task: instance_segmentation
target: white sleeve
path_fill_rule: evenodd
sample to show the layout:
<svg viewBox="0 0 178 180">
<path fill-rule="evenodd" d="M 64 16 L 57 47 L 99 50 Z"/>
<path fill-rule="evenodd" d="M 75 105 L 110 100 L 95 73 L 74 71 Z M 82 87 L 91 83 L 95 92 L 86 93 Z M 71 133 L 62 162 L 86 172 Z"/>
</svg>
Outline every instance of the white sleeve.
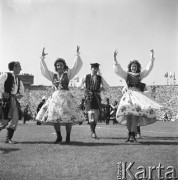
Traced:
<svg viewBox="0 0 178 180">
<path fill-rule="evenodd" d="M 114 64 L 113 68 L 115 73 L 122 78 L 126 80 L 127 78 L 127 72 L 123 70 L 120 64 L 116 63 L 117 64 Z"/>
<path fill-rule="evenodd" d="M 0 75 L 0 100 L 2 98 L 2 94 L 4 91 L 4 84 L 7 78 L 7 73 L 2 73 L 4 74 Z"/>
<path fill-rule="evenodd" d="M 20 90 L 19 88 L 20 95 L 24 96 L 24 86 L 22 81 L 20 81 Z"/>
<path fill-rule="evenodd" d="M 152 70 L 154 65 L 154 60 L 156 59 L 152 58 L 147 66 L 145 70 L 140 73 L 141 80 L 147 76 L 149 75 Z"/>
<path fill-rule="evenodd" d="M 40 67 L 42 75 L 50 81 L 51 81 L 52 83 L 54 74 L 51 70 L 50 72 L 44 60 L 46 58 L 42 57 L 41 56 Z"/>
<path fill-rule="evenodd" d="M 83 63 L 79 54 L 79 52 L 76 56 L 76 57 L 73 64 L 72 68 L 68 70 L 68 76 L 69 80 L 73 79 L 75 75 L 79 72 L 83 64 Z"/>
<path fill-rule="evenodd" d="M 102 91 L 108 91 L 109 89 L 109 85 L 102 76 L 101 78 L 101 82 L 103 89 L 102 87 Z"/>
</svg>

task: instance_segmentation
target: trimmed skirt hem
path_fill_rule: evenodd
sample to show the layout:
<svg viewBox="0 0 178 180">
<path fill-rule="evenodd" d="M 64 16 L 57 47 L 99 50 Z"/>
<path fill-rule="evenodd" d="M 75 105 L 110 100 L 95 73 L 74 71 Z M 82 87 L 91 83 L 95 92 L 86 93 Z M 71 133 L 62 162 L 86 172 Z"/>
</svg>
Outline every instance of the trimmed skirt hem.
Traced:
<svg viewBox="0 0 178 180">
<path fill-rule="evenodd" d="M 79 124 L 85 121 L 71 122 L 56 122 L 58 121 L 54 122 L 49 122 L 51 121 L 46 122 L 34 119 L 36 120 L 34 121 L 40 122 L 42 126 L 43 125 L 49 125 L 60 124 L 61 126 L 65 126 L 66 124 L 70 124 L 74 125 Z"/>
<path fill-rule="evenodd" d="M 139 120 L 138 123 L 140 126 L 144 126 L 152 124 L 156 122 L 157 121 L 159 120 L 157 119 L 154 117 L 155 118 L 150 118 L 139 116 L 138 115 Z M 125 116 L 120 116 L 115 119 L 117 120 L 119 124 L 124 125 L 126 126 L 127 124 L 127 116 L 123 115 Z"/>
</svg>

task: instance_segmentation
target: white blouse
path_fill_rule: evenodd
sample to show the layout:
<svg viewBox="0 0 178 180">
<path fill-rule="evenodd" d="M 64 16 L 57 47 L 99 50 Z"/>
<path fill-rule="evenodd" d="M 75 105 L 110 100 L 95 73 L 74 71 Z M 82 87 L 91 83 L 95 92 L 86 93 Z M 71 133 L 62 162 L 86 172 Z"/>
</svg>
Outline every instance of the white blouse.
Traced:
<svg viewBox="0 0 178 180">
<path fill-rule="evenodd" d="M 80 56 L 79 57 L 79 52 L 76 56 L 76 57 L 73 64 L 72 68 L 67 71 L 67 75 L 69 80 L 73 79 L 75 75 L 79 72 L 83 64 L 83 63 Z M 40 67 L 42 75 L 50 81 L 52 82 L 53 81 L 53 77 L 55 73 L 49 70 L 44 60 L 46 58 L 42 57 L 41 56 Z"/>
<path fill-rule="evenodd" d="M 120 64 L 119 63 L 115 63 L 113 67 L 114 69 L 114 71 L 117 75 L 126 80 L 127 78 L 128 72 L 123 70 Z M 147 76 L 149 75 L 152 70 L 154 65 L 154 60 L 156 59 L 152 58 L 146 68 L 146 69 L 141 72 L 140 71 L 140 76 L 141 80 Z"/>
</svg>

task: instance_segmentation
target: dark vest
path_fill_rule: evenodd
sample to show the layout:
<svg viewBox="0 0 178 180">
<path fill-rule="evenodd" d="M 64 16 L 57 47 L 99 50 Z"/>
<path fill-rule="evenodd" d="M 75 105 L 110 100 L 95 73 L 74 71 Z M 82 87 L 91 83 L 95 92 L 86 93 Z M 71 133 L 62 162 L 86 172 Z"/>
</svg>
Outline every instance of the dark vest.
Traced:
<svg viewBox="0 0 178 180">
<path fill-rule="evenodd" d="M 67 74 L 68 73 L 64 73 L 61 80 L 58 79 L 57 74 L 54 74 L 53 79 L 53 83 L 56 87 L 57 89 L 68 90 L 69 90 L 68 86 L 69 84 L 69 80 Z"/>
<path fill-rule="evenodd" d="M 11 93 L 13 86 L 14 81 L 14 77 L 13 77 L 12 73 L 7 73 L 7 75 L 8 75 L 6 80 L 4 84 L 4 92 L 9 93 Z M 18 88 L 17 93 L 19 93 L 20 87 L 20 79 L 18 76 Z"/>
<path fill-rule="evenodd" d="M 88 90 L 95 91 L 99 91 L 101 86 L 101 76 L 97 75 L 96 76 L 96 82 L 94 83 L 92 79 L 91 74 L 88 74 L 86 77 L 86 89 Z"/>
<path fill-rule="evenodd" d="M 11 94 L 12 88 L 13 88 L 14 78 L 12 74 L 13 73 L 7 73 L 7 78 L 4 84 L 4 92 Z M 4 119 L 9 119 L 8 114 L 10 106 L 10 98 L 7 99 L 3 98 L 2 108 L 3 112 Z M 19 93 L 20 87 L 20 80 L 18 77 L 18 88 L 17 93 Z"/>
<path fill-rule="evenodd" d="M 85 107 L 87 111 L 91 109 L 100 109 L 101 101 L 100 93 L 101 81 L 101 76 L 97 75 L 96 76 L 95 84 L 91 76 L 91 74 L 87 74 L 89 75 L 86 75 L 86 80 L 85 85 L 86 83 L 85 99 Z"/>
<path fill-rule="evenodd" d="M 128 73 L 126 83 L 128 86 L 128 88 L 130 88 L 134 87 L 138 89 L 138 90 L 143 92 L 145 88 L 145 85 L 147 84 L 141 83 L 141 81 L 140 74 L 134 75 Z"/>
</svg>

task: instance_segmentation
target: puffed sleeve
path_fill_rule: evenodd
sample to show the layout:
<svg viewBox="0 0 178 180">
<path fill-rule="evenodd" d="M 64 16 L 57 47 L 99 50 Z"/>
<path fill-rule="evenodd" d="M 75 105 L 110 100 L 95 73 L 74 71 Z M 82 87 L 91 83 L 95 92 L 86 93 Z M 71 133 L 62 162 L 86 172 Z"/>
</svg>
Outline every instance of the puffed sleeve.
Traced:
<svg viewBox="0 0 178 180">
<path fill-rule="evenodd" d="M 108 91 L 109 89 L 109 85 L 102 76 L 101 78 L 102 90 L 103 91 Z"/>
<path fill-rule="evenodd" d="M 0 100 L 2 98 L 2 94 L 4 91 L 4 84 L 7 78 L 7 73 L 2 73 L 4 74 L 0 75 Z"/>
<path fill-rule="evenodd" d="M 123 70 L 120 64 L 119 63 L 115 63 L 113 67 L 115 73 L 122 78 L 126 80 L 127 78 L 127 72 Z"/>
<path fill-rule="evenodd" d="M 20 90 L 19 88 L 20 95 L 24 96 L 24 86 L 22 81 L 20 81 Z"/>
<path fill-rule="evenodd" d="M 42 75 L 50 81 L 52 82 L 54 74 L 53 72 L 49 70 L 44 60 L 46 58 L 42 57 L 41 56 L 40 67 L 40 68 Z"/>
<path fill-rule="evenodd" d="M 155 59 L 153 58 L 151 58 L 151 59 L 145 70 L 140 73 L 141 80 L 147 76 L 149 75 L 153 68 Z"/>
<path fill-rule="evenodd" d="M 68 70 L 68 76 L 69 80 L 73 79 L 75 75 L 79 72 L 83 64 L 83 63 L 79 54 L 78 52 L 77 54 L 73 64 L 72 68 Z"/>
</svg>

